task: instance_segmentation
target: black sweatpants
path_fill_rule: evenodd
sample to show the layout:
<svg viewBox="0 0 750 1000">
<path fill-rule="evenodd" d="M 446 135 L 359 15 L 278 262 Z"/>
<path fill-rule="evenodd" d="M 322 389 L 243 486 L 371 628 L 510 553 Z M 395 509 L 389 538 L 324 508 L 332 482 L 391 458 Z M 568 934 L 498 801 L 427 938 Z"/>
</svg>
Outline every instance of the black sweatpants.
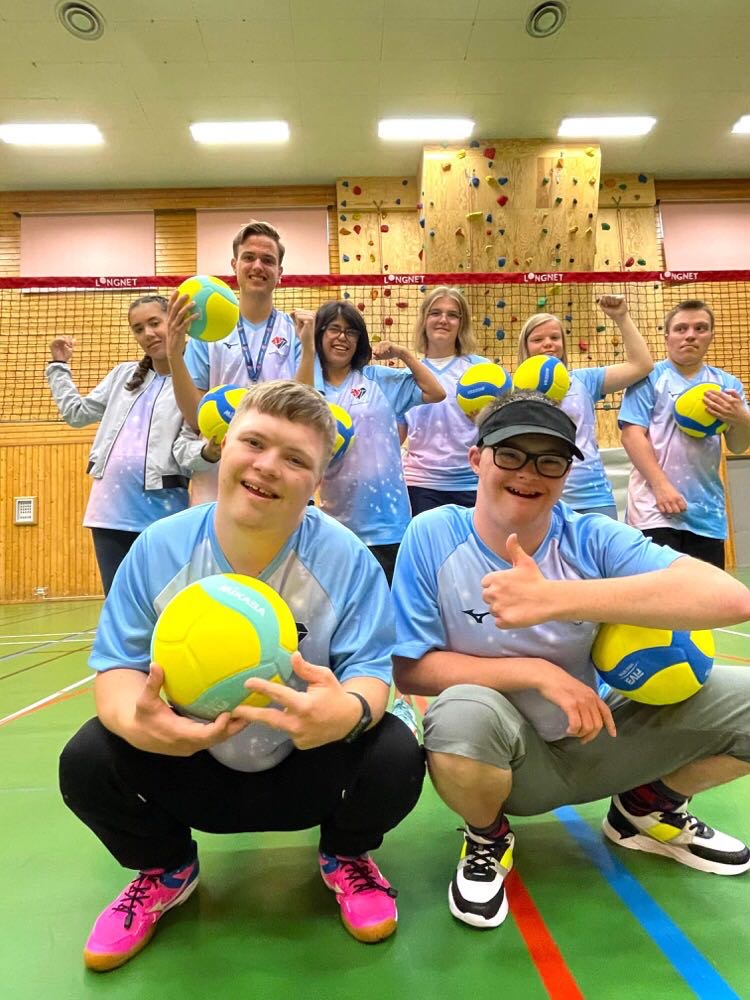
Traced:
<svg viewBox="0 0 750 1000">
<path fill-rule="evenodd" d="M 136 532 L 105 528 L 91 528 L 97 562 L 105 597 L 109 592 L 116 572 L 120 564 L 140 533 Z"/>
<path fill-rule="evenodd" d="M 154 868 L 173 870 L 188 861 L 196 852 L 190 829 L 214 833 L 300 830 L 320 825 L 320 849 L 326 853 L 355 856 L 379 847 L 386 832 L 396 826 L 417 804 L 424 776 L 424 753 L 407 726 L 387 712 L 382 721 L 351 744 L 336 742 L 311 750 L 296 750 L 272 769 L 260 772 L 241 772 L 224 767 L 205 750 L 190 757 L 176 757 L 142 752 L 108 731 L 97 718 L 89 720 L 64 748 L 60 761 L 60 787 L 66 804 L 87 825 L 122 866 L 139 870 Z"/>
</svg>

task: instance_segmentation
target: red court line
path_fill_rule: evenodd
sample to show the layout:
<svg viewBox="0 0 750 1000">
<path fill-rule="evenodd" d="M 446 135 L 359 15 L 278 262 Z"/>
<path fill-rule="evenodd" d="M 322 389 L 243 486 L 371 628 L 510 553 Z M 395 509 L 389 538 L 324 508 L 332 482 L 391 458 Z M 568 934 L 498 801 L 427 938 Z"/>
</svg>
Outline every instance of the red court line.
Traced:
<svg viewBox="0 0 750 1000">
<path fill-rule="evenodd" d="M 77 690 L 60 694 L 58 697 L 52 699 L 30 707 L 26 710 L 18 713 L 7 719 L 0 722 L 0 727 L 23 718 L 37 711 L 50 706 L 58 704 L 76 697 L 91 690 L 86 687 L 82 687 Z"/>
<path fill-rule="evenodd" d="M 528 949 L 530 955 L 551 1000 L 584 1000 L 584 997 L 535 904 L 516 870 L 512 870 L 506 881 L 510 910 Z"/>
</svg>

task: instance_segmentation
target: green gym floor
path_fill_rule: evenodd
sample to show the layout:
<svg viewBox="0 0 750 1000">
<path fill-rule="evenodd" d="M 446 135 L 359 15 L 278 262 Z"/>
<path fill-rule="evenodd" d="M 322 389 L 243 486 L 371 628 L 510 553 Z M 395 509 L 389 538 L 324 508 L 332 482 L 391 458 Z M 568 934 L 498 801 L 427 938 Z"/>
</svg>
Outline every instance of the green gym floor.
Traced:
<svg viewBox="0 0 750 1000">
<path fill-rule="evenodd" d="M 216 997 L 252 1000 L 370 998 L 533 1000 L 537 998 L 611 1000 L 750 997 L 750 874 L 735 879 L 697 873 L 661 859 L 606 846 L 598 828 L 607 804 L 595 803 L 513 823 L 517 837 L 516 867 L 509 884 L 511 915 L 502 928 L 481 933 L 455 922 L 447 910 L 447 887 L 460 845 L 457 818 L 442 805 L 428 783 L 417 809 L 386 840 L 376 859 L 399 890 L 400 927 L 394 938 L 375 946 L 360 945 L 343 931 L 333 898 L 316 873 L 315 830 L 293 835 L 199 836 L 202 884 L 186 904 L 164 918 L 148 948 L 123 968 L 101 976 L 84 970 L 80 951 L 95 917 L 128 879 L 95 839 L 62 804 L 57 789 L 57 756 L 67 739 L 94 710 L 86 659 L 101 606 L 97 600 L 0 607 L 0 808 L 3 866 L 0 938 L 3 944 L 3 997 L 12 1000 L 73 1000 L 92 997 L 165 1000 Z M 750 839 L 750 780 L 702 794 L 695 810 L 705 821 L 745 839 Z M 750 623 L 716 632 L 718 662 L 750 664 Z M 750 584 L 750 569 L 739 574 Z"/>
</svg>

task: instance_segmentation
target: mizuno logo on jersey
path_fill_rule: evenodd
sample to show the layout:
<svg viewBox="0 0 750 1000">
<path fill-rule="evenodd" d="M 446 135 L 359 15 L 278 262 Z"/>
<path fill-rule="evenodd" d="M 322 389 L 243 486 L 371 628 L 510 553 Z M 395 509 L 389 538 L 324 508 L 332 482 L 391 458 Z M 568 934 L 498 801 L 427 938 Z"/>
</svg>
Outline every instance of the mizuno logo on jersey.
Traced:
<svg viewBox="0 0 750 1000">
<path fill-rule="evenodd" d="M 355 399 L 359 400 L 364 398 L 367 390 L 366 387 L 359 387 L 351 390 L 351 396 Z"/>
<path fill-rule="evenodd" d="M 295 623 L 298 637 L 298 645 L 308 635 L 309 631 L 307 627 L 304 623 L 297 622 Z"/>
<path fill-rule="evenodd" d="M 462 613 L 466 614 L 476 622 L 477 624 L 481 625 L 485 617 L 486 617 L 490 614 L 489 610 L 488 612 L 478 613 L 473 610 L 463 609 Z"/>
</svg>

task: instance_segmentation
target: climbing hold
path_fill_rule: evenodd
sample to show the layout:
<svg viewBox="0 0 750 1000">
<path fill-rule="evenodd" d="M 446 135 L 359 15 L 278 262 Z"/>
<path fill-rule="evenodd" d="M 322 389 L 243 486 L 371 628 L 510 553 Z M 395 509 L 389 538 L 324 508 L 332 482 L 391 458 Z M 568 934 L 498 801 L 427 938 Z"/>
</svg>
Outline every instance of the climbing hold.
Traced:
<svg viewBox="0 0 750 1000">
<path fill-rule="evenodd" d="M 572 322 L 573 318 L 571 314 L 565 314 L 563 318 L 564 318 L 565 321 L 569 323 Z"/>
<path fill-rule="evenodd" d="M 505 234 L 505 230 L 504 228 L 500 228 L 499 230 L 498 228 L 498 233 L 502 236 L 506 235 Z"/>
<path fill-rule="evenodd" d="M 525 263 L 528 268 L 531 265 L 533 261 L 533 256 L 532 258 L 531 256 L 526 258 Z"/>
<path fill-rule="evenodd" d="M 466 219 L 471 222 L 482 221 L 483 215 L 482 211 L 474 211 L 466 214 Z"/>
<path fill-rule="evenodd" d="M 602 230 L 607 231 L 608 231 L 612 228 L 610 224 L 606 222 L 602 222 L 601 225 Z"/>
<path fill-rule="evenodd" d="M 345 214 L 341 214 L 340 217 L 340 221 L 347 221 L 347 217 Z"/>
<path fill-rule="evenodd" d="M 484 327 L 490 327 L 492 324 L 491 320 L 489 317 L 485 316 L 482 322 Z"/>
<path fill-rule="evenodd" d="M 639 266 L 645 266 L 646 264 L 646 260 L 642 258 L 638 258 L 637 262 Z"/>
<path fill-rule="evenodd" d="M 549 232 L 548 228 L 542 228 L 541 232 L 542 232 L 543 235 L 547 235 Z"/>
<path fill-rule="evenodd" d="M 401 200 L 400 198 L 396 198 L 395 200 L 395 204 L 399 205 L 401 204 Z"/>
<path fill-rule="evenodd" d="M 596 178 L 594 177 L 590 177 L 588 183 L 592 186 L 594 186 L 596 183 Z"/>
<path fill-rule="evenodd" d="M 569 228 L 569 234 L 575 234 L 578 230 L 579 229 L 578 225 L 574 225 Z"/>
<path fill-rule="evenodd" d="M 560 205 L 562 203 L 563 199 L 562 197 L 558 196 L 557 198 L 556 196 L 555 203 L 556 205 Z"/>
<path fill-rule="evenodd" d="M 514 315 L 512 315 L 511 318 L 511 323 L 514 323 L 518 322 L 518 317 Z"/>
<path fill-rule="evenodd" d="M 371 253 L 369 256 L 369 258 L 371 263 L 375 263 L 376 259 L 375 255 Z"/>
<path fill-rule="evenodd" d="M 425 218 L 423 217 L 422 216 L 419 220 L 419 224 L 421 228 L 425 228 Z"/>
<path fill-rule="evenodd" d="M 485 221 L 489 223 L 492 223 L 493 219 L 491 213 L 488 213 L 485 217 Z"/>
<path fill-rule="evenodd" d="M 362 257 L 362 255 L 360 254 L 356 254 L 356 259 L 357 261 L 361 261 Z"/>
<path fill-rule="evenodd" d="M 393 321 L 394 322 L 392 317 L 385 317 L 383 321 L 383 322 L 385 326 L 389 326 L 393 325 Z"/>
<path fill-rule="evenodd" d="M 550 183 L 550 178 L 545 176 L 542 180 L 542 185 L 546 185 Z"/>
<path fill-rule="evenodd" d="M 584 340 L 579 340 L 578 345 L 580 352 L 588 352 L 589 346 L 588 342 Z"/>
<path fill-rule="evenodd" d="M 543 296 L 538 298 L 537 303 L 537 307 L 541 309 L 547 304 L 547 300 L 546 296 Z"/>
<path fill-rule="evenodd" d="M 342 187 L 349 187 L 349 181 L 347 180 L 343 180 L 342 183 Z"/>
<path fill-rule="evenodd" d="M 506 259 L 505 257 L 501 257 L 499 258 L 498 259 L 498 267 L 504 267 L 506 264 Z"/>
<path fill-rule="evenodd" d="M 480 144 L 481 143 L 477 140 L 472 140 L 470 143 L 470 148 L 479 148 Z"/>
<path fill-rule="evenodd" d="M 379 294 L 377 290 L 373 289 L 372 291 L 371 289 L 370 296 L 373 301 L 374 300 L 378 298 Z"/>
<path fill-rule="evenodd" d="M 637 180 L 641 183 L 645 183 L 649 180 L 648 179 L 647 175 L 640 173 L 642 174 L 639 174 Z"/>
<path fill-rule="evenodd" d="M 619 189 L 623 191 L 625 191 L 627 188 L 627 184 L 625 183 L 620 183 L 618 186 Z"/>
<path fill-rule="evenodd" d="M 463 227 L 458 227 L 455 231 L 454 235 L 459 238 L 465 238 L 465 234 L 462 228 Z"/>
<path fill-rule="evenodd" d="M 577 198 L 573 198 L 572 201 L 572 203 L 574 206 L 578 204 L 578 200 Z"/>
<path fill-rule="evenodd" d="M 616 179 L 611 177 L 607 177 L 602 181 L 603 186 L 607 188 L 611 188 L 615 187 L 616 183 Z"/>
<path fill-rule="evenodd" d="M 364 312 L 366 307 L 364 302 L 359 302 L 361 303 L 357 303 L 357 308 L 362 312 Z"/>
<path fill-rule="evenodd" d="M 408 307 L 408 303 L 406 301 L 400 300 L 396 302 L 397 309 L 398 308 L 399 308 L 403 309 Z"/>
<path fill-rule="evenodd" d="M 486 183 L 491 186 L 496 186 L 497 182 L 496 178 L 492 175 L 487 175 L 485 178 Z"/>
<path fill-rule="evenodd" d="M 508 200 L 509 200 L 507 196 L 503 195 L 500 195 L 496 200 L 497 202 L 501 207 L 507 204 Z"/>
<path fill-rule="evenodd" d="M 572 179 L 572 183 L 575 185 L 579 184 L 578 183 L 578 178 L 574 177 Z"/>
<path fill-rule="evenodd" d="M 495 147 L 488 147 L 483 150 L 483 155 L 489 160 L 494 160 L 496 151 Z"/>
<path fill-rule="evenodd" d="M 470 184 L 475 188 L 479 187 L 480 181 L 479 177 L 473 176 L 470 180 Z"/>
<path fill-rule="evenodd" d="M 620 339 L 618 336 L 614 336 L 611 338 L 611 342 L 613 346 L 618 346 L 620 343 Z"/>
<path fill-rule="evenodd" d="M 345 207 L 347 206 L 347 202 L 346 200 L 342 200 L 340 203 L 341 207 Z"/>
<path fill-rule="evenodd" d="M 487 236 L 491 236 L 492 234 L 492 230 L 490 229 L 486 229 L 485 231 L 485 235 Z"/>
<path fill-rule="evenodd" d="M 505 308 L 506 302 L 505 304 L 505 300 L 499 299 L 496 303 L 496 307 L 499 308 Z"/>
<path fill-rule="evenodd" d="M 341 228 L 339 231 L 340 235 L 346 236 L 351 235 L 351 230 L 350 230 L 346 228 Z"/>
<path fill-rule="evenodd" d="M 498 341 L 503 341 L 505 338 L 505 332 L 503 329 L 500 329 L 496 330 L 495 336 Z"/>
<path fill-rule="evenodd" d="M 387 233 L 389 230 L 389 226 L 386 224 L 381 224 L 380 229 L 381 233 Z"/>
<path fill-rule="evenodd" d="M 353 194 L 358 195 L 362 194 L 362 190 L 359 185 L 355 185 L 352 189 Z"/>
<path fill-rule="evenodd" d="M 432 228 L 429 232 L 429 236 L 432 237 L 436 236 L 435 235 L 435 230 L 433 229 Z"/>
<path fill-rule="evenodd" d="M 351 217 L 353 221 L 357 221 L 362 218 L 361 217 L 361 213 L 359 212 L 354 212 Z"/>
<path fill-rule="evenodd" d="M 562 155 L 558 160 L 556 165 L 558 169 L 562 169 L 564 165 L 564 161 Z"/>
<path fill-rule="evenodd" d="M 596 332 L 599 333 L 603 332 L 606 330 L 606 326 L 602 324 L 600 324 L 596 326 Z"/>
<path fill-rule="evenodd" d="M 466 154 L 466 150 L 465 149 L 461 149 L 456 153 L 457 159 L 461 159 L 465 158 Z"/>
<path fill-rule="evenodd" d="M 446 163 L 441 164 L 441 169 L 445 172 L 447 172 L 451 170 L 452 164 L 448 162 Z"/>
<path fill-rule="evenodd" d="M 597 150 L 593 147 L 587 147 L 585 150 L 585 154 L 590 157 L 594 156 Z"/>
<path fill-rule="evenodd" d="M 358 236 L 361 232 L 361 228 L 362 228 L 359 224 L 355 224 L 353 227 L 353 230 Z"/>
<path fill-rule="evenodd" d="M 502 186 L 503 186 L 508 183 L 508 177 L 504 176 L 498 178 L 498 183 Z"/>
<path fill-rule="evenodd" d="M 384 297 L 386 297 L 390 298 L 392 293 L 391 289 L 387 288 L 384 291 Z"/>
<path fill-rule="evenodd" d="M 404 178 L 403 180 L 402 178 L 402 186 L 408 186 L 409 180 L 408 182 L 408 178 Z"/>
<path fill-rule="evenodd" d="M 627 267 L 631 267 L 634 263 L 635 262 L 633 257 L 631 256 L 624 262 L 624 266 Z"/>
<path fill-rule="evenodd" d="M 585 232 L 585 236 L 589 236 L 593 234 L 593 230 L 592 227 L 588 227 Z"/>
</svg>

